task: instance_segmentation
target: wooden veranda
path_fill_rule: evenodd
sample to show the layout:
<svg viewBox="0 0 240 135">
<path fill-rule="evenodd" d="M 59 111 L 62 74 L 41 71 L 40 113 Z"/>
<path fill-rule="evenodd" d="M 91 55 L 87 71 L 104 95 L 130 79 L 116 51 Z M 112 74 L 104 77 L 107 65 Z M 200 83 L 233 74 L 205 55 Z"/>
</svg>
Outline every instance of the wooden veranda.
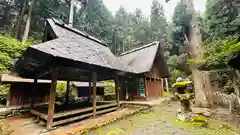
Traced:
<svg viewBox="0 0 240 135">
<path fill-rule="evenodd" d="M 47 130 L 53 126 L 62 124 L 87 117 L 93 116 L 114 110 L 120 107 L 119 98 L 120 85 L 119 84 L 119 77 L 124 75 L 131 74 L 134 72 L 131 68 L 123 64 L 115 57 L 104 43 L 82 32 L 60 23 L 53 19 L 49 19 L 47 22 L 43 43 L 29 47 L 15 64 L 14 71 L 20 76 L 26 78 L 34 78 L 34 86 L 32 90 L 31 111 L 29 112 L 46 121 Z M 80 109 L 76 106 L 68 110 L 69 106 L 63 109 L 58 109 L 58 107 L 55 103 L 56 97 L 56 92 L 57 80 L 67 81 L 66 100 L 66 105 L 69 99 L 69 92 L 70 90 L 69 81 L 83 81 L 88 82 L 93 85 L 92 90 L 92 99 L 91 104 L 80 105 Z M 116 103 L 106 104 L 97 104 L 96 99 L 96 81 L 108 80 L 106 79 L 114 79 L 116 82 Z M 51 79 L 51 87 L 49 95 L 49 106 L 42 110 L 48 110 L 46 111 L 42 111 L 34 108 L 34 104 L 36 89 L 36 85 L 39 79 Z M 91 89 L 90 85 L 89 89 Z"/>
<path fill-rule="evenodd" d="M 30 112 L 37 117 L 38 121 L 40 119 L 46 121 L 47 130 L 48 128 L 49 130 L 53 126 L 64 124 L 70 122 L 89 117 L 94 116 L 105 113 L 115 110 L 120 107 L 119 99 L 119 95 L 120 87 L 116 87 L 116 102 L 114 103 L 107 103 L 103 104 L 101 103 L 97 103 L 96 98 L 96 91 L 97 73 L 93 72 L 91 77 L 91 81 L 93 85 L 92 90 L 92 101 L 87 103 L 81 103 L 73 105 L 68 104 L 69 89 L 69 86 L 67 86 L 66 95 L 66 105 L 60 106 L 61 105 L 56 105 L 55 100 L 56 102 L 56 89 L 58 73 L 58 69 L 56 68 L 52 68 L 51 73 L 52 74 L 51 87 L 49 95 L 49 103 L 47 107 L 35 108 L 34 106 L 34 102 L 36 89 L 34 87 L 32 91 L 33 92 L 32 96 Z M 35 78 L 34 85 L 37 85 L 37 78 Z M 117 76 L 115 79 L 117 80 Z"/>
</svg>

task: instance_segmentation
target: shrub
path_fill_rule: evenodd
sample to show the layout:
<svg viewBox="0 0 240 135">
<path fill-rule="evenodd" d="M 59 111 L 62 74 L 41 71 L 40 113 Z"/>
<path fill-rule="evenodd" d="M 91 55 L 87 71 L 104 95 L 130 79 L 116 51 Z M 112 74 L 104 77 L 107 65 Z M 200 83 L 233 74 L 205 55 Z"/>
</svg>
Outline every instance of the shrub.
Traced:
<svg viewBox="0 0 240 135">
<path fill-rule="evenodd" d="M 5 71 L 5 72 L 9 70 L 13 67 L 14 59 L 18 58 L 23 53 L 26 48 L 34 43 L 37 43 L 37 41 L 30 41 L 24 44 L 21 43 L 21 42 L 14 38 L 3 36 L 0 35 L 0 51 L 1 49 L 0 56 L 0 70 L 1 72 Z"/>
</svg>

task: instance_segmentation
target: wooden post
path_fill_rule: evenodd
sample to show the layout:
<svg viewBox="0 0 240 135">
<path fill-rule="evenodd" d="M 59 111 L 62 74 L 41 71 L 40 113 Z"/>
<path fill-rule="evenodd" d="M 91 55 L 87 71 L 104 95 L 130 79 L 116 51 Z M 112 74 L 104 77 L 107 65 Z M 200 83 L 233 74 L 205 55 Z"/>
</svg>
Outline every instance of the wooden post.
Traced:
<svg viewBox="0 0 240 135">
<path fill-rule="evenodd" d="M 119 79 L 120 78 L 116 77 L 115 82 L 115 91 L 116 97 L 117 107 L 120 108 L 119 96 L 120 88 Z"/>
<path fill-rule="evenodd" d="M 6 105 L 7 108 L 10 107 L 11 95 L 11 87 L 9 91 L 10 92 L 8 92 Z"/>
<path fill-rule="evenodd" d="M 93 71 L 92 76 L 93 87 L 92 92 L 93 90 L 92 95 L 92 100 L 93 112 L 93 116 L 96 116 L 96 91 L 97 89 L 96 88 L 97 76 L 96 72 L 94 72 Z"/>
<path fill-rule="evenodd" d="M 145 94 L 147 101 L 148 99 L 148 86 L 147 79 L 148 78 L 144 77 L 145 90 Z"/>
<path fill-rule="evenodd" d="M 47 129 L 51 129 L 53 124 L 53 120 L 55 105 L 56 88 L 57 82 L 57 68 L 53 68 L 52 71 L 52 77 L 51 86 L 49 98 L 49 105 L 48 110 L 47 125 Z"/>
<path fill-rule="evenodd" d="M 37 83 L 38 80 L 35 76 L 34 81 L 31 94 L 30 105 L 30 112 L 32 110 L 34 106 L 35 100 L 36 96 L 35 98 L 36 95 Z"/>
<path fill-rule="evenodd" d="M 163 92 L 164 90 L 164 82 L 162 81 L 164 81 L 162 77 L 161 79 L 161 85 Z"/>
<path fill-rule="evenodd" d="M 169 92 L 168 79 L 169 78 L 165 78 L 165 83 L 166 91 Z"/>
<path fill-rule="evenodd" d="M 130 99 L 129 98 L 128 87 L 128 81 L 125 81 L 125 84 L 126 88 L 125 86 L 126 90 L 126 100 Z"/>
<path fill-rule="evenodd" d="M 90 102 L 92 93 L 91 90 L 92 92 L 91 87 L 92 87 L 91 84 L 91 78 L 89 76 L 89 94 L 88 101 Z"/>
<path fill-rule="evenodd" d="M 67 81 L 66 92 L 65 100 L 65 104 L 68 104 L 69 102 L 70 88 L 70 81 Z"/>
</svg>

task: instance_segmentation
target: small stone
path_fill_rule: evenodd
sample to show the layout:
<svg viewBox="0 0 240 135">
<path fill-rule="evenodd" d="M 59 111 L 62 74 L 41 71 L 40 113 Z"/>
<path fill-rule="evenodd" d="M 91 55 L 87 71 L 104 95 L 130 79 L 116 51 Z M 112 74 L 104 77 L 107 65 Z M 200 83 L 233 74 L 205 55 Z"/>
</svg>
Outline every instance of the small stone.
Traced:
<svg viewBox="0 0 240 135">
<path fill-rule="evenodd" d="M 180 107 L 178 110 L 177 108 L 177 113 L 181 113 L 182 111 L 182 109 Z"/>
</svg>

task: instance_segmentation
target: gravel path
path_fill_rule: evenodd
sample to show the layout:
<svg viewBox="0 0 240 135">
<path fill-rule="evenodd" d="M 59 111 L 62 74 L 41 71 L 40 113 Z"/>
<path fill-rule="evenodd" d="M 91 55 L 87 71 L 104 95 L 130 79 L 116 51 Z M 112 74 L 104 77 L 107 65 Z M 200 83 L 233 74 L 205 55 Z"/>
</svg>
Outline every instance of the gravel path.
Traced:
<svg viewBox="0 0 240 135">
<path fill-rule="evenodd" d="M 200 124 L 192 123 L 184 123 L 177 121 L 175 116 L 176 112 L 175 111 L 180 106 L 176 103 L 166 104 L 154 107 L 150 112 L 144 112 L 131 117 L 126 118 L 122 120 L 116 122 L 104 127 L 97 129 L 93 131 L 86 132 L 85 135 L 239 135 L 232 128 L 220 129 L 220 123 L 222 122 L 211 122 L 211 127 L 207 128 L 202 127 Z"/>
</svg>

